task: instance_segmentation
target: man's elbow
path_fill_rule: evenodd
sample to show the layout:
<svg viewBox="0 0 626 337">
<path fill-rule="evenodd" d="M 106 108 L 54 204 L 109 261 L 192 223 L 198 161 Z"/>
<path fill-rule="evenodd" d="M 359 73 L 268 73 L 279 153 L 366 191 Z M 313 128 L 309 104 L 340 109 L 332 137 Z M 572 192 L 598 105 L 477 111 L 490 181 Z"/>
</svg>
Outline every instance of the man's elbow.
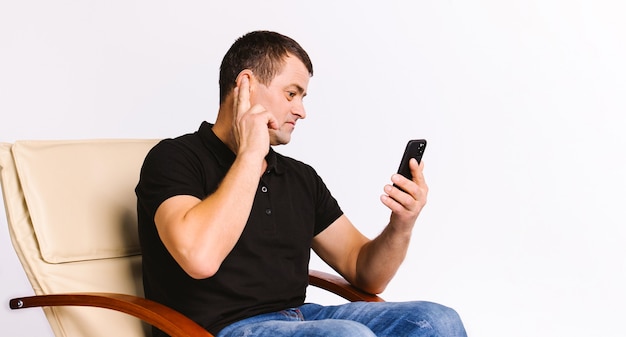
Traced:
<svg viewBox="0 0 626 337">
<path fill-rule="evenodd" d="M 390 281 L 385 281 L 369 280 L 359 279 L 352 284 L 358 288 L 367 293 L 371 294 L 378 295 L 385 291 Z"/>
<path fill-rule="evenodd" d="M 376 286 L 372 286 L 360 287 L 359 288 L 367 293 L 375 295 L 378 295 L 382 293 L 386 288 L 386 284 L 381 286 L 380 285 Z"/>
<path fill-rule="evenodd" d="M 197 262 L 190 261 L 186 261 L 183 263 L 178 263 L 181 267 L 191 278 L 199 280 L 208 278 L 212 277 L 216 274 L 220 267 L 220 263 L 213 261 L 195 261 Z"/>
</svg>

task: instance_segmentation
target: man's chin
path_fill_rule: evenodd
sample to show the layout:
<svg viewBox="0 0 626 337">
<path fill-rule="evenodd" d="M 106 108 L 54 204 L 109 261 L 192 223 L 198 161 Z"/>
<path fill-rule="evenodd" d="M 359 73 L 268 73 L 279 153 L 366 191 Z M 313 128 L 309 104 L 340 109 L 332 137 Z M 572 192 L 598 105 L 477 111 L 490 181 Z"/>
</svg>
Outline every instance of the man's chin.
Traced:
<svg viewBox="0 0 626 337">
<path fill-rule="evenodd" d="M 291 135 L 289 134 L 284 134 L 270 133 L 270 143 L 272 146 L 281 145 L 285 145 L 289 143 L 291 139 Z"/>
<path fill-rule="evenodd" d="M 271 141 L 270 144 L 272 146 L 284 145 L 288 144 L 290 140 L 283 140 L 285 139 L 281 140 Z"/>
</svg>

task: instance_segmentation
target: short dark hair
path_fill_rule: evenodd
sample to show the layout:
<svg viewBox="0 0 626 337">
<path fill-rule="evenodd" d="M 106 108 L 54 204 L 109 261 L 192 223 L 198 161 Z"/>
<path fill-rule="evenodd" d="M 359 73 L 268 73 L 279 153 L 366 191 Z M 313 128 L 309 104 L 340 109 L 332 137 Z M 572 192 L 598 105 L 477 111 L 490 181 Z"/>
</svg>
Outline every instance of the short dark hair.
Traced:
<svg viewBox="0 0 626 337">
<path fill-rule="evenodd" d="M 313 68 L 309 57 L 305 50 L 294 40 L 288 37 L 278 33 L 269 31 L 254 31 L 244 35 L 236 40 L 224 56 L 220 68 L 219 86 L 220 88 L 220 104 L 224 102 L 227 96 L 236 86 L 236 79 L 240 72 L 245 69 L 250 69 L 258 80 L 263 84 L 268 85 L 271 81 L 282 69 L 286 57 L 290 54 L 298 58 L 304 64 L 308 71 L 310 76 L 313 76 Z"/>
</svg>

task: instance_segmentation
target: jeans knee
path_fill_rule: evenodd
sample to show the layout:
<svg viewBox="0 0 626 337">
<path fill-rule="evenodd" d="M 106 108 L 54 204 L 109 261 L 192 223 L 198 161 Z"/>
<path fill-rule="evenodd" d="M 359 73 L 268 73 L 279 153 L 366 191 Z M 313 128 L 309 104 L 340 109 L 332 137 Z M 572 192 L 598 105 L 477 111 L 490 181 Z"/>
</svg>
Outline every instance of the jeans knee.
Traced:
<svg viewBox="0 0 626 337">
<path fill-rule="evenodd" d="M 436 336 L 457 336 L 461 337 L 466 336 L 466 332 L 460 316 L 457 311 L 449 307 L 435 303 L 426 302 L 427 304 L 430 318 L 428 323 L 435 333 Z"/>
<path fill-rule="evenodd" d="M 366 325 L 354 321 L 346 320 L 328 319 L 330 320 L 319 321 L 325 325 L 325 331 L 324 337 L 377 337 Z"/>
</svg>

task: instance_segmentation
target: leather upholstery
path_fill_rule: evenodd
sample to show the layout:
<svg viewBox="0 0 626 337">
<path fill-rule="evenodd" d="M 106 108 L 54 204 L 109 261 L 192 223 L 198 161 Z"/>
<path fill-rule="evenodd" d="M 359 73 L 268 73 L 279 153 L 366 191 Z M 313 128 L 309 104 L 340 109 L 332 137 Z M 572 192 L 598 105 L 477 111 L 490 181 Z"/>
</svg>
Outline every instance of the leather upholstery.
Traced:
<svg viewBox="0 0 626 337">
<path fill-rule="evenodd" d="M 0 144 L 1 181 L 11 240 L 36 295 L 75 292 L 107 292 L 142 295 L 141 259 L 136 230 L 136 206 L 134 190 L 145 154 L 158 140 L 115 140 L 60 141 L 18 141 L 13 144 Z M 146 336 L 149 329 L 137 319 L 119 312 L 95 308 L 73 307 L 45 307 L 44 310 L 56 337 L 95 336 Z"/>
</svg>

